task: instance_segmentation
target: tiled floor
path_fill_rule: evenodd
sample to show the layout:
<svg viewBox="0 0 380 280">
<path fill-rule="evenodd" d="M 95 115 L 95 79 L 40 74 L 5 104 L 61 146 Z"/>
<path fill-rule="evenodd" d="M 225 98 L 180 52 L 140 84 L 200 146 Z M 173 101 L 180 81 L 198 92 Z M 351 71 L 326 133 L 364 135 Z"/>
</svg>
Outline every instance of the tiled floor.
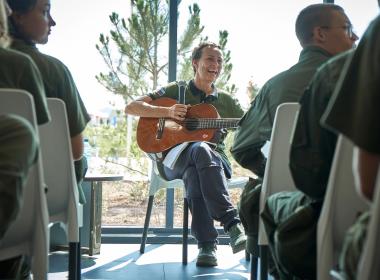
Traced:
<svg viewBox="0 0 380 280">
<path fill-rule="evenodd" d="M 198 268 L 195 264 L 195 259 L 198 251 L 196 245 L 189 245 L 188 265 L 182 265 L 182 245 L 146 245 L 145 254 L 139 254 L 139 244 L 102 244 L 100 255 L 90 257 L 87 255 L 82 256 L 82 279 L 108 279 L 165 280 L 200 279 L 204 280 L 211 279 L 236 280 L 249 279 L 249 262 L 245 260 L 245 256 L 244 252 L 233 255 L 230 247 L 225 245 L 219 245 L 217 251 L 219 266 L 212 268 Z M 49 279 L 56 280 L 67 280 L 67 253 L 57 252 L 50 256 L 50 266 Z"/>
</svg>

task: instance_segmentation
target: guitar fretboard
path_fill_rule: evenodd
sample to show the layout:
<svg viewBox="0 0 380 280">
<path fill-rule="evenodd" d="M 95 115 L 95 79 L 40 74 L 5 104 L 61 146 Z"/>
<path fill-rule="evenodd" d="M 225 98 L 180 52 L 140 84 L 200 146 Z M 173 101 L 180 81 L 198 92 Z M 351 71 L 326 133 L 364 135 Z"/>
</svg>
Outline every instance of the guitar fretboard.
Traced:
<svg viewBox="0 0 380 280">
<path fill-rule="evenodd" d="M 186 119 L 182 122 L 185 127 L 189 130 L 204 129 L 210 129 L 229 128 L 233 128 L 238 126 L 238 121 L 239 123 L 240 119 L 234 118 L 201 118 L 197 119 L 193 118 L 188 118 L 190 119 Z"/>
</svg>

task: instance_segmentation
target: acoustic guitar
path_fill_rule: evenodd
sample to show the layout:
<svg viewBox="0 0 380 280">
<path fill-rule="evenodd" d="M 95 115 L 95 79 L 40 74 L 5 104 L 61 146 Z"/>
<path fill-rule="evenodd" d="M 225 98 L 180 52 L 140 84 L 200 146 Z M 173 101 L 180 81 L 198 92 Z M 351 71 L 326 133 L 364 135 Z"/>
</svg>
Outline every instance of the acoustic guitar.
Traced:
<svg viewBox="0 0 380 280">
<path fill-rule="evenodd" d="M 240 118 L 219 118 L 219 114 L 214 106 L 210 104 L 203 103 L 201 104 L 194 105 L 188 109 L 185 120 L 179 121 L 168 118 L 154 118 L 140 117 L 137 128 L 137 143 L 142 150 L 148 153 L 156 153 L 163 152 L 178 144 L 185 142 L 207 141 L 208 143 L 212 139 L 216 130 L 222 128 L 232 128 L 237 127 Z M 174 99 L 163 97 L 150 102 L 150 104 L 157 106 L 170 107 L 177 103 Z"/>
</svg>

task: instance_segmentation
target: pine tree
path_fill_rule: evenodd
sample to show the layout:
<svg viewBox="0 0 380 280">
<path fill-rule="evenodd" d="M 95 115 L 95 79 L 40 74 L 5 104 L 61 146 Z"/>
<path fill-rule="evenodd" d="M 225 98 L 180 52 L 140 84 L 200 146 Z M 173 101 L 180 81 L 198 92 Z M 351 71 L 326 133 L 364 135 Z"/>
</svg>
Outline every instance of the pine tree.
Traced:
<svg viewBox="0 0 380 280">
<path fill-rule="evenodd" d="M 131 0 L 132 10 L 131 17 L 126 20 L 114 12 L 109 16 L 112 26 L 109 35 L 99 34 L 99 44 L 96 44 L 96 48 L 102 56 L 108 68 L 108 73 L 99 73 L 96 78 L 106 89 L 115 94 L 122 95 L 126 103 L 156 88 L 161 83 L 167 83 L 167 53 L 169 9 L 168 0 Z M 178 79 L 188 80 L 194 76 L 191 64 L 191 49 L 200 42 L 207 40 L 207 37 L 201 37 L 204 28 L 200 20 L 200 7 L 196 4 L 188 7 L 189 17 L 186 27 L 178 42 L 178 50 L 179 70 Z M 232 93 L 236 91 L 235 84 L 228 85 L 231 75 L 232 67 L 230 50 L 226 50 L 228 31 L 219 31 L 219 43 L 223 49 L 224 61 L 224 69 L 217 83 L 218 87 L 223 88 Z"/>
</svg>

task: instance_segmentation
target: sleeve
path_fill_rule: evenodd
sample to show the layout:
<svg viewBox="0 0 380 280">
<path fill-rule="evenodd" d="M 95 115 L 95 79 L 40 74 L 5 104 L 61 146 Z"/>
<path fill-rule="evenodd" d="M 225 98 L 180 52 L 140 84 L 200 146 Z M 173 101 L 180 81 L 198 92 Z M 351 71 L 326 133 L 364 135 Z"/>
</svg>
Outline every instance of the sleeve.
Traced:
<svg viewBox="0 0 380 280">
<path fill-rule="evenodd" d="M 35 109 L 36 110 L 37 122 L 40 125 L 46 123 L 50 120 L 50 115 L 47 107 L 46 98 L 43 82 L 41 75 L 37 67 L 32 60 L 28 60 L 23 70 L 21 71 L 19 84 L 20 88 L 24 89 L 31 93 L 34 99 Z"/>
<path fill-rule="evenodd" d="M 176 82 L 173 82 L 164 87 L 157 88 L 157 89 L 147 95 L 150 97 L 154 100 L 159 98 L 164 97 L 175 99 L 178 99 L 178 87 Z"/>
<path fill-rule="evenodd" d="M 322 122 L 328 127 L 339 133 L 343 134 L 353 141 L 356 145 L 370 152 L 380 154 L 380 123 L 378 109 L 380 101 L 380 18 L 379 16 L 371 24 L 365 33 L 352 59 L 347 68 L 345 75 L 342 75 L 340 82 L 323 117 Z"/>
<path fill-rule="evenodd" d="M 90 120 L 90 117 L 86 109 L 78 91 L 72 76 L 69 70 L 63 64 L 63 74 L 64 80 L 61 84 L 61 91 L 66 93 L 61 95 L 66 105 L 67 114 L 68 118 L 70 132 L 70 136 L 73 137 L 83 132 L 87 124 Z"/>
<path fill-rule="evenodd" d="M 243 116 L 239 123 L 239 126 L 235 132 L 234 141 L 231 150 L 232 153 L 237 152 L 241 152 L 248 149 L 249 147 L 253 146 L 257 147 L 258 143 L 263 146 L 270 138 L 271 130 L 271 125 L 268 117 L 266 96 L 270 89 L 267 83 L 260 91 L 260 92 L 253 102 L 248 110 Z"/>
</svg>

